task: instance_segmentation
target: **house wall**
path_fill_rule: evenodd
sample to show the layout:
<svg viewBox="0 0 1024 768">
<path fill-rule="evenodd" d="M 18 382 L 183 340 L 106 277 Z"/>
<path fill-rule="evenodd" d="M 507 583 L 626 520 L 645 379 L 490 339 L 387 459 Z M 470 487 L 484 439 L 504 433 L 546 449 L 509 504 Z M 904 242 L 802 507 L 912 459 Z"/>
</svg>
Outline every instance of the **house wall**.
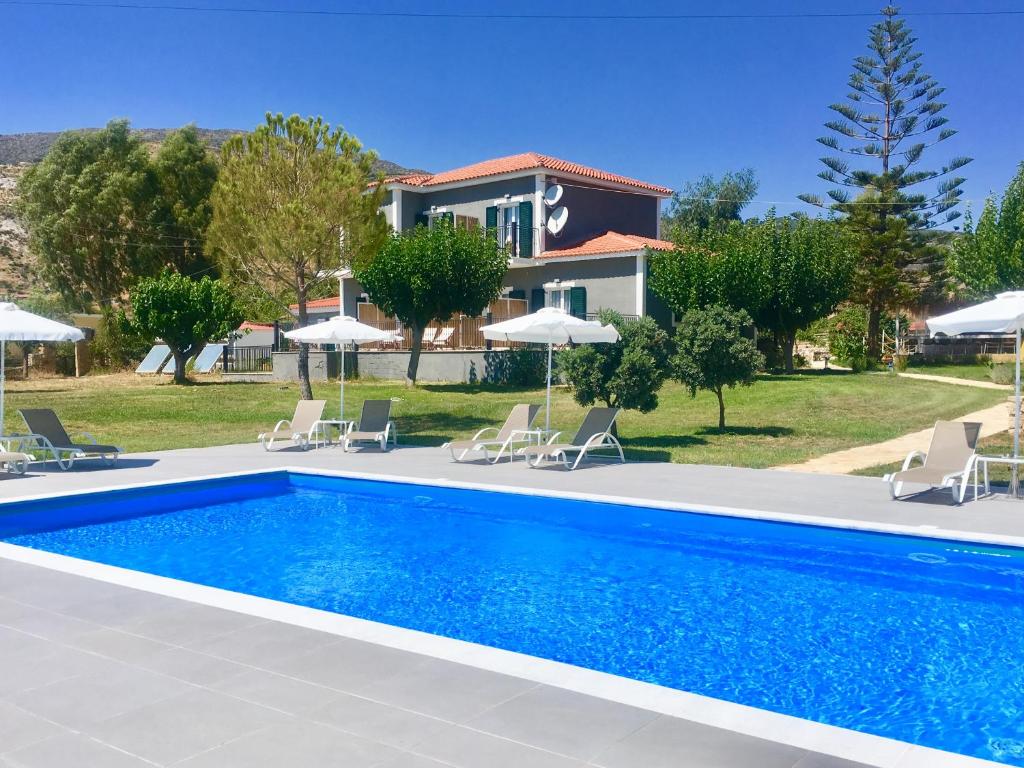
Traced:
<svg viewBox="0 0 1024 768">
<path fill-rule="evenodd" d="M 564 229 L 555 237 L 544 231 L 543 250 L 569 246 L 610 230 L 625 234 L 632 234 L 653 238 L 657 237 L 660 200 L 654 196 L 579 186 L 578 182 L 566 180 L 562 182 L 556 177 L 548 177 L 547 186 L 563 182 L 563 194 L 557 205 L 568 208 L 568 217 Z"/>
<path fill-rule="evenodd" d="M 624 314 L 636 314 L 636 257 L 630 256 L 598 259 L 582 259 L 551 263 L 540 259 L 537 266 L 516 267 L 509 270 L 505 284 L 524 291 L 528 300 L 532 290 L 557 279 L 564 283 L 572 282 L 587 289 L 587 312 L 591 313 L 603 308 L 613 309 Z"/>
<path fill-rule="evenodd" d="M 390 190 L 387 190 L 381 203 L 381 207 L 380 209 L 384 214 L 388 224 L 393 228 L 395 228 L 394 211 L 391 205 L 394 193 Z"/>
</svg>

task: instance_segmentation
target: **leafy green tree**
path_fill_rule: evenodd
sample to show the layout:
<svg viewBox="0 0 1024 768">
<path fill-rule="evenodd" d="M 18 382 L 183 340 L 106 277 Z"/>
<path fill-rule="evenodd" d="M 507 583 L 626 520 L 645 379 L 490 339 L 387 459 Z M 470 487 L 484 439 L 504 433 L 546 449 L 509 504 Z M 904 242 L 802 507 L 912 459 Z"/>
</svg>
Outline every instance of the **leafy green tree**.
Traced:
<svg viewBox="0 0 1024 768">
<path fill-rule="evenodd" d="M 217 178 L 218 168 L 215 158 L 200 137 L 194 125 L 190 125 L 170 134 L 160 147 L 153 161 L 158 188 L 154 216 L 158 229 L 155 236 L 163 264 L 189 276 L 211 273 L 213 265 L 204 252 L 204 240 L 212 215 L 211 194 Z"/>
<path fill-rule="evenodd" d="M 683 316 L 676 335 L 676 351 L 671 360 L 672 375 L 689 390 L 691 397 L 695 397 L 699 389 L 716 393 L 719 407 L 719 430 L 725 430 L 724 389 L 752 385 L 756 379 L 756 374 L 764 365 L 764 357 L 752 340 L 743 335 L 744 328 L 751 325 L 751 318 L 746 312 L 719 305 L 714 305 L 701 309 L 691 309 Z"/>
<path fill-rule="evenodd" d="M 207 231 L 207 248 L 215 254 L 225 276 L 249 290 L 262 292 L 287 314 L 289 302 L 296 301 L 299 325 L 308 323 L 307 303 L 326 283 L 335 281 L 337 268 L 372 258 L 386 237 L 387 225 L 380 208 L 385 191 L 374 171 L 375 153 L 364 152 L 358 140 L 340 128 L 333 129 L 321 119 L 266 114 L 266 122 L 251 133 L 232 138 L 223 146 L 221 171 L 213 192 L 213 217 Z M 300 345 L 298 369 L 303 398 L 311 398 L 307 345 Z"/>
<path fill-rule="evenodd" d="M 932 241 L 922 235 L 922 231 L 941 222 L 953 222 L 960 214 L 958 210 L 964 178 L 956 174 L 972 159 L 957 155 L 936 171 L 919 167 L 927 150 L 957 134 L 947 126 L 948 119 L 940 114 L 947 105 L 939 99 L 944 90 L 922 67 L 921 53 L 914 48 L 917 40 L 893 6 L 882 9 L 883 19 L 869 29 L 869 54 L 855 57 L 846 100 L 829 106 L 839 117 L 824 124 L 832 133 L 817 140 L 835 154 L 820 158 L 826 168 L 818 176 L 834 187 L 827 192 L 834 209 L 851 216 L 850 230 L 861 230 L 860 238 L 876 247 L 884 243 L 873 235 L 885 231 L 884 246 L 893 253 L 864 252 L 863 281 L 872 284 L 869 304 L 869 355 L 878 357 L 881 313 L 901 306 L 890 301 L 905 301 L 923 288 L 921 282 L 932 278 L 922 266 L 941 264 Z M 935 193 L 920 192 L 920 184 L 937 182 Z M 855 168 L 843 156 L 870 163 L 869 167 Z M 801 195 L 805 201 L 824 206 L 822 199 L 815 195 Z M 901 218 L 907 226 L 888 225 L 889 218 Z"/>
<path fill-rule="evenodd" d="M 478 315 L 499 295 L 508 267 L 508 255 L 492 234 L 482 230 L 457 229 L 446 221 L 439 221 L 430 229 L 421 225 L 410 231 L 392 234 L 374 259 L 355 263 L 354 276 L 367 292 L 371 301 L 386 313 L 397 317 L 412 332 L 412 344 L 407 373 L 407 386 L 415 386 L 424 330 L 432 321 L 448 321 L 454 314 Z"/>
<path fill-rule="evenodd" d="M 787 372 L 793 370 L 793 350 L 798 332 L 833 311 L 849 294 L 856 255 L 851 239 L 837 222 L 830 219 L 778 218 L 771 211 L 763 221 L 734 222 L 726 226 L 688 234 L 682 247 L 674 252 L 650 252 L 651 288 L 678 314 L 712 304 L 721 304 L 745 310 L 759 329 L 773 333 L 783 349 Z"/>
<path fill-rule="evenodd" d="M 1021 288 L 1024 284 L 1024 162 L 1022 162 L 998 204 L 994 198 L 987 199 L 976 227 L 968 214 L 963 236 L 955 239 L 949 261 L 950 271 L 955 278 L 961 281 L 972 298 L 980 298 L 996 292 Z"/>
<path fill-rule="evenodd" d="M 759 185 L 752 169 L 748 168 L 739 171 L 725 173 L 719 180 L 709 174 L 702 177 L 695 182 L 688 182 L 673 197 L 663 221 L 663 228 L 667 236 L 678 242 L 683 233 L 741 220 L 741 212 L 757 193 Z"/>
<path fill-rule="evenodd" d="M 43 160 L 23 174 L 18 185 L 18 212 L 28 228 L 30 249 L 39 257 L 45 279 L 69 301 L 80 307 L 95 302 L 106 308 L 123 295 L 139 275 L 153 274 L 156 261 L 151 217 L 157 182 L 144 144 L 130 133 L 128 121 L 111 121 L 102 131 L 65 133 L 54 143 Z"/>
<path fill-rule="evenodd" d="M 171 349 L 175 363 L 174 382 L 180 384 L 186 383 L 186 364 L 189 358 L 198 353 L 206 343 L 227 337 L 244 319 L 230 290 L 221 281 L 205 276 L 198 280 L 168 270 L 154 278 L 144 278 L 131 290 L 130 301 L 132 312 L 131 327 L 150 343 L 160 339 Z"/>
<path fill-rule="evenodd" d="M 611 310 L 603 310 L 598 314 L 602 324 L 613 324 L 622 336 L 618 342 L 605 344 L 585 344 L 561 351 L 558 361 L 560 372 L 570 388 L 577 403 L 587 407 L 601 400 L 606 406 L 637 410 L 644 413 L 654 410 L 658 404 L 657 394 L 668 375 L 669 337 L 651 317 L 644 317 L 632 322 L 626 322 L 620 314 Z"/>
</svg>

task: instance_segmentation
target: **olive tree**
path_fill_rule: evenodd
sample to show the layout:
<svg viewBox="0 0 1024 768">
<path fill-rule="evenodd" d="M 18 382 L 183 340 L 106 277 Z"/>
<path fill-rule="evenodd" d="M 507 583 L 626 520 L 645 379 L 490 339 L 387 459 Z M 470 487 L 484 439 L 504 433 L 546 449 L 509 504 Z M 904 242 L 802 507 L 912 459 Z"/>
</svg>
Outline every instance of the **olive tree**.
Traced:
<svg viewBox="0 0 1024 768">
<path fill-rule="evenodd" d="M 508 266 L 508 256 L 491 232 L 456 228 L 447 220 L 439 220 L 430 228 L 420 225 L 409 231 L 393 234 L 374 258 L 353 263 L 354 276 L 367 292 L 371 301 L 386 313 L 397 317 L 412 332 L 412 343 L 407 373 L 407 385 L 415 386 L 424 331 L 431 322 L 449 320 L 454 314 L 479 315 L 500 293 Z"/>
<path fill-rule="evenodd" d="M 224 338 L 238 327 L 244 318 L 229 289 L 222 282 L 205 276 L 197 281 L 169 270 L 157 277 L 141 279 L 132 290 L 130 296 L 132 316 L 129 322 L 131 329 L 151 343 L 160 338 L 170 349 L 175 362 L 174 381 L 178 384 L 186 383 L 186 362 L 207 343 Z"/>
<path fill-rule="evenodd" d="M 701 309 L 692 309 L 683 316 L 676 335 L 676 351 L 671 360 L 672 373 L 690 392 L 694 398 L 699 390 L 712 391 L 717 396 L 719 408 L 719 430 L 726 429 L 723 389 L 752 385 L 756 379 L 756 374 L 764 365 L 764 356 L 758 351 L 754 342 L 743 334 L 744 329 L 752 324 L 747 312 L 720 305 L 714 305 Z"/>
</svg>

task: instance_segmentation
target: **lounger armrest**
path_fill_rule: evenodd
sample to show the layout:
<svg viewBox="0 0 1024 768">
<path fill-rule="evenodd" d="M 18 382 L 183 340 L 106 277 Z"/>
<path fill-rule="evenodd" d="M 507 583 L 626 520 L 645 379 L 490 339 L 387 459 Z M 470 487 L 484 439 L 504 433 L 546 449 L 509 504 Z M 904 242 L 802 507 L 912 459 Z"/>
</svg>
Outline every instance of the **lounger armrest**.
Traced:
<svg viewBox="0 0 1024 768">
<path fill-rule="evenodd" d="M 479 430 L 472 438 L 472 440 L 479 440 L 485 433 L 493 431 L 496 435 L 500 430 L 495 427 L 486 427 Z"/>
<path fill-rule="evenodd" d="M 952 472 L 944 476 L 944 483 L 947 483 L 955 478 L 968 478 L 977 460 L 977 454 L 972 454 L 966 461 L 964 469 L 956 472 Z"/>
<path fill-rule="evenodd" d="M 920 458 L 922 465 L 927 461 L 927 453 L 922 451 L 915 450 L 910 452 L 905 459 L 901 468 L 901 471 L 906 471 L 909 469 L 912 462 L 915 458 Z"/>
<path fill-rule="evenodd" d="M 286 426 L 291 429 L 291 421 L 287 419 L 282 419 L 277 423 L 271 433 L 277 432 L 282 430 L 282 427 Z"/>
<path fill-rule="evenodd" d="M 88 432 L 83 431 L 76 434 L 86 439 L 85 440 L 94 445 L 98 443 L 98 441 L 92 434 Z"/>
<path fill-rule="evenodd" d="M 547 442 L 548 445 L 555 443 L 562 433 L 561 431 L 554 433 Z"/>
</svg>

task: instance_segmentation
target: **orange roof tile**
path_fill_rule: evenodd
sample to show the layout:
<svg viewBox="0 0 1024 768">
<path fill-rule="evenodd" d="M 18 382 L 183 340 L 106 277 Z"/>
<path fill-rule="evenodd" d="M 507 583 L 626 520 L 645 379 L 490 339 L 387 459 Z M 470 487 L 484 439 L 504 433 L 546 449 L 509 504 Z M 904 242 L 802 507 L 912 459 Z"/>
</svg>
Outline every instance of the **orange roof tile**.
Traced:
<svg viewBox="0 0 1024 768">
<path fill-rule="evenodd" d="M 306 301 L 306 306 L 307 310 L 324 309 L 338 309 L 341 302 L 338 296 L 312 300 Z M 290 310 L 298 310 L 298 303 L 289 305 Z"/>
<path fill-rule="evenodd" d="M 665 251 L 672 250 L 676 247 L 673 242 L 636 235 L 627 235 L 611 231 L 607 232 L 569 247 L 546 250 L 536 258 L 543 259 L 584 256 L 637 251 L 646 248 Z"/>
<path fill-rule="evenodd" d="M 421 173 L 387 178 L 386 183 L 399 183 L 425 187 L 458 182 L 515 172 L 543 169 L 555 172 L 568 173 L 601 181 L 610 182 L 667 195 L 672 195 L 672 189 L 612 173 L 533 152 L 528 152 L 485 161 L 435 174 L 425 174 Z"/>
<path fill-rule="evenodd" d="M 238 330 L 273 330 L 273 325 L 268 324 L 256 323 L 248 321 L 244 321 L 239 327 Z"/>
</svg>

